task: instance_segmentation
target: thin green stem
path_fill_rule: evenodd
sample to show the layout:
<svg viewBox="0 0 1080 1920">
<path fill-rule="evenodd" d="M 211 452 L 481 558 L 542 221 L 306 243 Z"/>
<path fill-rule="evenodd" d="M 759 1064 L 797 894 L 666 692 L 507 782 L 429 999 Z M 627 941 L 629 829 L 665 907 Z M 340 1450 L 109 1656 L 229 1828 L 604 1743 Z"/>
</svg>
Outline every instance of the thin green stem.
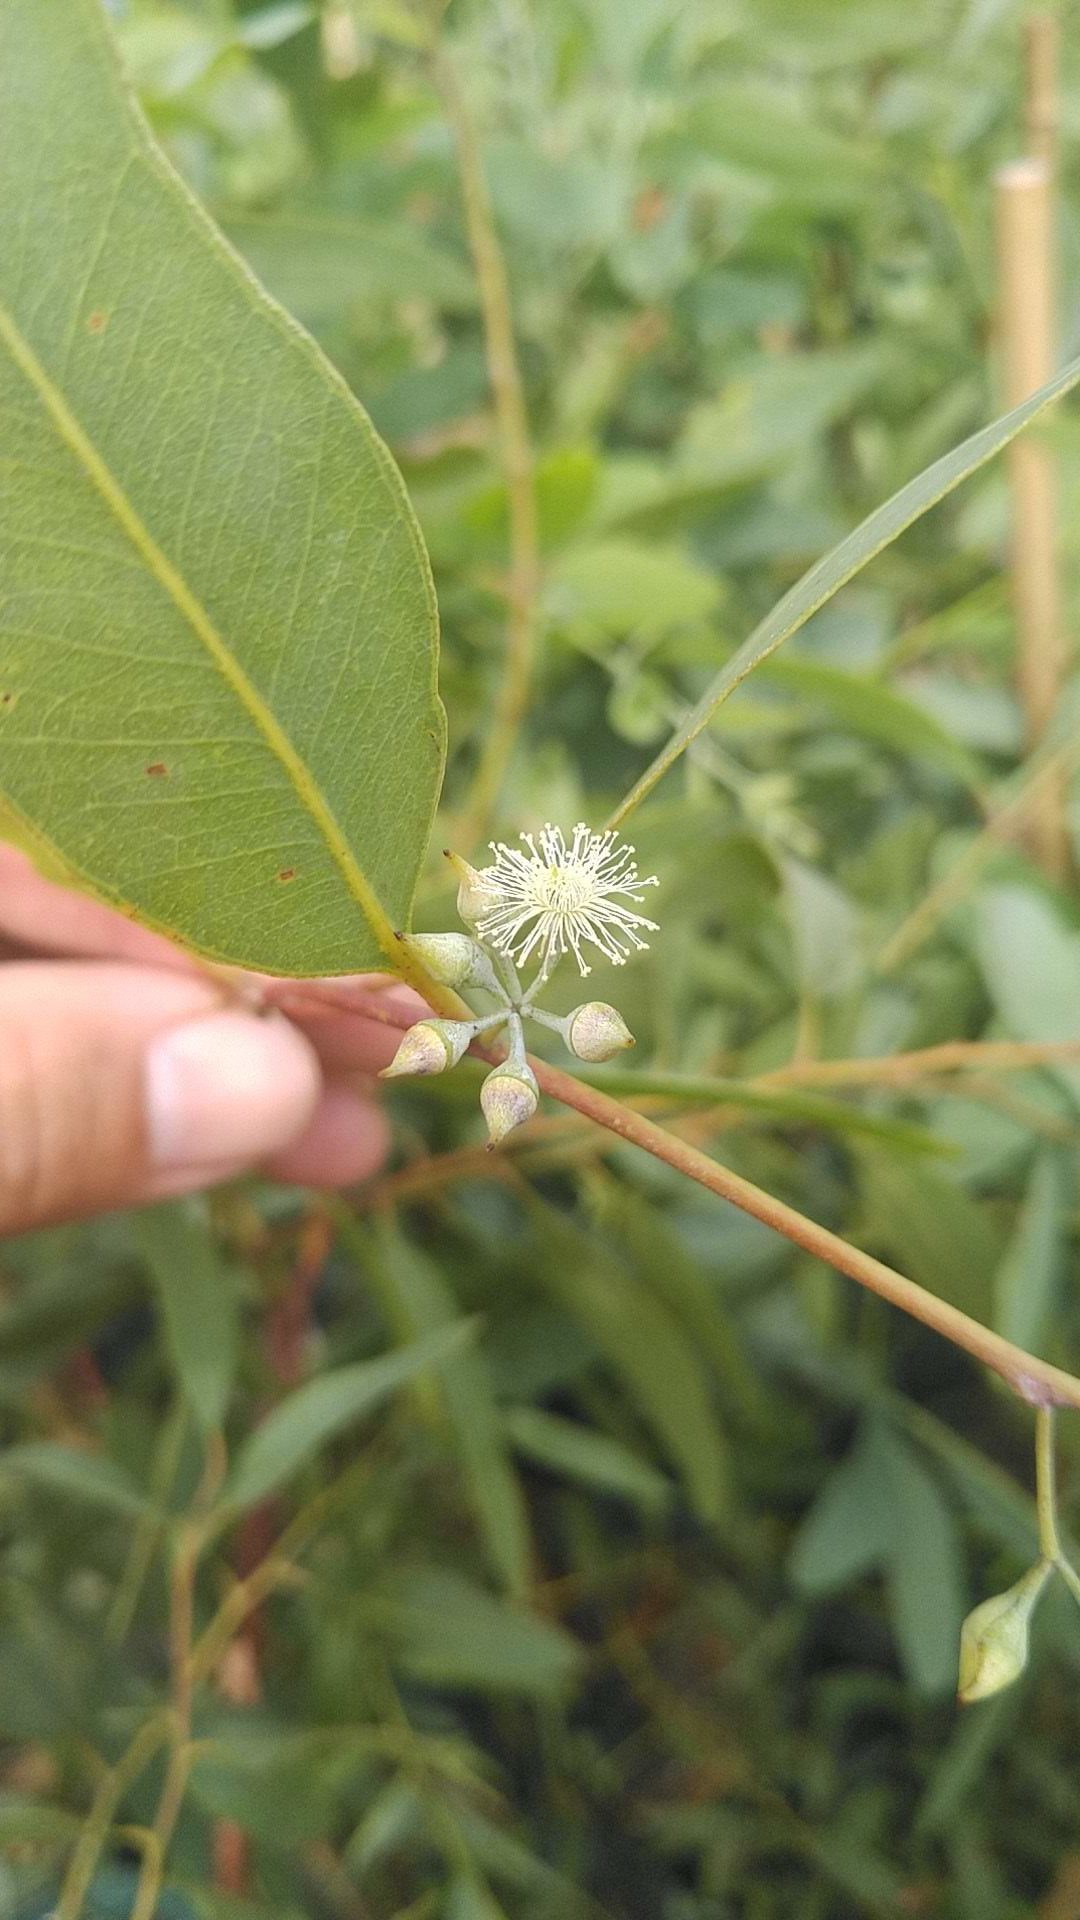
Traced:
<svg viewBox="0 0 1080 1920">
<path fill-rule="evenodd" d="M 1000 1375 L 1019 1397 L 1036 1406 L 1065 1405 L 1080 1409 L 1080 1378 L 1037 1358 L 869 1254 L 809 1218 L 644 1116 L 564 1071 L 535 1058 L 531 1062 L 541 1091 L 601 1126 L 618 1139 L 632 1144 L 741 1209 L 940 1335 Z M 389 1024 L 405 1027 L 410 1021 L 395 1009 L 385 1008 L 379 1014 Z M 359 994 L 349 1002 L 353 1011 L 367 1015 L 370 1003 Z M 478 1056 L 499 1064 L 500 1057 L 478 1047 Z"/>
<path fill-rule="evenodd" d="M 1054 1408 L 1038 1407 L 1035 1416 L 1036 1499 L 1040 1551 L 1045 1560 L 1060 1566 L 1064 1557 L 1059 1532 L 1057 1514 L 1056 1472 L 1054 1444 Z"/>
<path fill-rule="evenodd" d="M 90 1811 L 72 1855 L 59 1899 L 54 1910 L 54 1920 L 78 1920 L 116 1813 L 125 1793 L 167 1737 L 172 1715 L 164 1710 L 144 1724 L 133 1737 L 128 1747 L 115 1766 L 105 1772 L 99 1782 Z"/>
<path fill-rule="evenodd" d="M 527 1006 L 523 1003 L 522 1012 L 527 1011 L 530 1017 L 539 1024 L 561 1035 L 565 1033 L 567 1023 L 565 1017 L 560 1017 L 533 1005 Z"/>
<path fill-rule="evenodd" d="M 127 1559 L 106 1620 L 106 1636 L 113 1643 L 122 1645 L 131 1626 L 141 1591 L 166 1524 L 166 1515 L 163 1511 L 141 1516 L 136 1526 Z M 151 1490 L 155 1503 L 164 1508 L 177 1471 L 187 1425 L 187 1411 L 182 1399 L 178 1399 L 166 1422 L 154 1462 Z"/>
<path fill-rule="evenodd" d="M 505 663 L 492 717 L 459 829 L 466 848 L 482 837 L 498 797 L 528 705 L 535 645 L 540 577 L 539 535 L 533 456 L 523 381 L 516 347 L 508 277 L 494 219 L 477 132 L 451 58 L 437 50 L 433 68 L 455 141 L 469 244 L 477 277 L 484 329 L 488 372 L 498 431 L 509 513 L 510 559 L 507 586 L 508 614 Z"/>
<path fill-rule="evenodd" d="M 1080 1605 L 1080 1574 L 1068 1558 L 1063 1556 L 1057 1563 L 1057 1567 L 1076 1600 Z"/>
<path fill-rule="evenodd" d="M 195 1620 L 195 1585 L 201 1554 L 211 1536 L 210 1511 L 226 1468 L 225 1446 L 220 1434 L 208 1437 L 205 1466 L 189 1517 L 181 1524 L 175 1540 L 170 1581 L 169 1646 L 174 1734 L 165 1776 L 151 1832 L 154 1839 L 144 1852 L 130 1920 L 152 1920 L 158 1903 L 166 1857 L 183 1802 L 193 1758 L 192 1721 L 195 1686 L 193 1651 Z"/>
<path fill-rule="evenodd" d="M 1080 1576 L 1063 1547 L 1059 1527 L 1054 1438 L 1054 1407 L 1039 1407 L 1036 1411 L 1036 1500 L 1040 1550 L 1044 1562 L 1061 1574 L 1076 1599 L 1080 1604 Z"/>
</svg>

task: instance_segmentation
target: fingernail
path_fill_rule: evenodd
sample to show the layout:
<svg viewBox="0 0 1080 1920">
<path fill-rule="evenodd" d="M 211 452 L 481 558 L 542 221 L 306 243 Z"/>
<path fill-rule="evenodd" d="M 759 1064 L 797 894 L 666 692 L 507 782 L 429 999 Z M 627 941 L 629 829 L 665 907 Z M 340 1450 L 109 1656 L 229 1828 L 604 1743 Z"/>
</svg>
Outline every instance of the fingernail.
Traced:
<svg viewBox="0 0 1080 1920">
<path fill-rule="evenodd" d="M 155 1166 L 163 1170 L 257 1160 L 287 1145 L 307 1125 L 319 1095 L 319 1073 L 313 1052 L 299 1033 L 281 1019 L 258 1020 L 235 1011 L 223 1011 L 167 1031 L 153 1042 L 146 1060 L 146 1112 L 150 1155 Z"/>
</svg>

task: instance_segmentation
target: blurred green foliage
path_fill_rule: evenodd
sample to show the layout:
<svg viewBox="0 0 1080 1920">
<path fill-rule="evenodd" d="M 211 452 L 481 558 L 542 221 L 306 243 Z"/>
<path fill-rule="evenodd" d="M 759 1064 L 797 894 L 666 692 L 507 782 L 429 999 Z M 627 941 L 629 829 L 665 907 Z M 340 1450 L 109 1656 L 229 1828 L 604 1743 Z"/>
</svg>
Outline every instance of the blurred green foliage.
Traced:
<svg viewBox="0 0 1080 1920">
<path fill-rule="evenodd" d="M 20 1920 L 51 1912 L 63 1863 L 107 1768 L 166 1699 L 167 1537 L 194 1503 L 220 1425 L 230 1460 L 195 1594 L 201 1630 L 284 1532 L 276 1579 L 235 1664 L 210 1669 L 196 1699 L 197 1754 L 157 1914 L 235 1920 L 611 1916 L 611 1920 L 1061 1919 L 1076 1911 L 1080 1638 L 1065 1596 L 1048 1598 L 1018 1687 L 960 1716 L 952 1703 L 960 1617 L 1014 1580 L 1034 1554 L 1027 1414 L 962 1356 L 653 1162 L 553 1115 L 494 1166 L 438 1159 L 480 1141 L 469 1070 L 392 1096 L 402 1177 L 347 1205 L 254 1185 L 148 1215 L 48 1233 L 3 1249 L 0 1624 L 0 1911 Z M 1020 0 L 454 0 L 443 33 L 477 123 L 510 277 L 535 444 L 543 558 L 540 646 L 528 721 L 496 827 L 602 818 L 727 656 L 803 567 L 897 487 L 993 413 L 991 173 L 1020 144 Z M 870 1059 L 954 1039 L 1060 1041 L 1080 1036 L 1080 895 L 1048 885 L 1015 842 L 992 845 L 935 914 L 909 918 L 976 845 L 986 812 L 1023 777 L 1003 555 L 1007 496 L 994 466 L 890 549 L 730 703 L 633 824 L 643 868 L 663 875 L 660 934 L 617 991 L 650 1072 L 741 1079 L 810 1059 Z M 320 340 L 390 441 L 429 541 L 442 610 L 451 760 L 444 814 L 459 817 L 501 669 L 508 518 L 452 137 L 414 13 L 391 0 L 293 4 L 112 0 L 122 45 L 159 138 L 256 271 Z M 1067 1366 L 1076 1353 L 1076 1066 L 832 1088 L 827 1114 L 774 1095 L 760 1106 L 665 1102 L 720 1157 L 998 1329 Z M 126 1917 L 161 1779 L 155 1761 L 122 1798 L 84 1912 Z M 1056 415 L 1070 609 L 1075 610 L 1077 422 Z M 312 1304 L 295 1380 L 282 1380 L 274 1329 L 297 1286 Z M 1079 198 L 1066 144 L 1063 312 L 1075 311 Z M 421 894 L 420 925 L 450 926 L 450 894 L 434 866 Z M 1064 133 L 1080 126 L 1080 73 L 1066 35 Z M 1065 1418 L 1066 1474 L 1080 1443 Z"/>
</svg>

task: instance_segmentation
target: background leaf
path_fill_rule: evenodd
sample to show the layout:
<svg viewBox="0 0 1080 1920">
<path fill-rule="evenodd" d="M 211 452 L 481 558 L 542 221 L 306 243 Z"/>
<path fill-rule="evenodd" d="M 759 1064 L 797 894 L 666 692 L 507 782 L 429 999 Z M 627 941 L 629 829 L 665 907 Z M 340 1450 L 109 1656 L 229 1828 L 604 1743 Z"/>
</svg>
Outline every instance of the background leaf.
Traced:
<svg viewBox="0 0 1080 1920">
<path fill-rule="evenodd" d="M 550 1698 L 563 1694 L 581 1657 L 574 1641 L 553 1624 L 515 1609 L 509 1602 L 499 1600 L 450 1571 L 431 1569 L 414 1571 L 397 1583 L 388 1617 L 396 1659 L 408 1674 L 436 1686 Z"/>
<path fill-rule="evenodd" d="M 197 1200 L 143 1210 L 136 1218 L 136 1229 L 158 1291 L 171 1358 L 180 1385 L 205 1432 L 222 1426 L 238 1359 L 239 1324 L 236 1276 L 220 1255 L 210 1233 L 209 1223 Z"/>
<path fill-rule="evenodd" d="M 221 1496 L 224 1507 L 240 1509 L 253 1505 L 289 1478 L 327 1439 L 378 1405 L 397 1388 L 454 1351 L 468 1334 L 467 1324 L 459 1322 L 408 1347 L 353 1366 L 331 1370 L 294 1391 L 248 1436 L 237 1455 Z"/>
<path fill-rule="evenodd" d="M 53 1493 L 65 1496 L 77 1504 L 104 1508 L 132 1518 L 148 1514 L 153 1510 L 135 1481 L 113 1460 L 103 1455 L 91 1454 L 50 1442 L 38 1442 L 9 1449 L 3 1457 L 3 1469 Z"/>
<path fill-rule="evenodd" d="M 705 693 L 611 816 L 612 824 L 624 820 L 709 723 L 713 713 L 757 666 L 796 631 L 884 548 L 1011 441 L 1045 408 L 1080 382 L 1080 362 L 1077 358 L 1027 400 L 976 433 L 910 481 L 817 563 L 789 590 L 710 683 Z"/>
</svg>

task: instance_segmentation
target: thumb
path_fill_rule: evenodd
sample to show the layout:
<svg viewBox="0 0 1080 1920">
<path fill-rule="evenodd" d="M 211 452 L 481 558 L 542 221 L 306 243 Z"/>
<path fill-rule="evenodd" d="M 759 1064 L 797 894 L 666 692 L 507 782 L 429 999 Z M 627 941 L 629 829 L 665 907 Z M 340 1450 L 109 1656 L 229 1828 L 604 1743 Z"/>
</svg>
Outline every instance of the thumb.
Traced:
<svg viewBox="0 0 1080 1920">
<path fill-rule="evenodd" d="M 319 1099 L 320 1077 L 316 1056 L 306 1040 L 282 1019 L 263 1020 L 222 1005 L 220 991 L 198 975 L 113 963 L 13 963 L 0 968 L 0 1233 L 11 1233 L 65 1219 L 145 1202 L 221 1180 L 287 1145 L 303 1131 Z"/>
</svg>

